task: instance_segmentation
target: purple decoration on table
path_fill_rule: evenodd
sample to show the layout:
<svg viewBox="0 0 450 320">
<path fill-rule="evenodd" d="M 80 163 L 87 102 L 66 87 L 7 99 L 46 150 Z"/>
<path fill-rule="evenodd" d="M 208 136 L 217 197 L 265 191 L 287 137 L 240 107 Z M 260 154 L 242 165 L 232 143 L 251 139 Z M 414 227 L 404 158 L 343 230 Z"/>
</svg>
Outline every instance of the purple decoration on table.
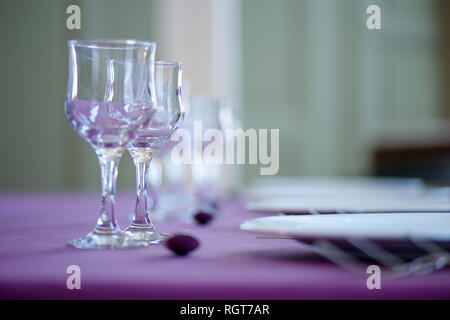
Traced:
<svg viewBox="0 0 450 320">
<path fill-rule="evenodd" d="M 195 221 L 199 224 L 204 225 L 208 224 L 212 219 L 213 221 L 214 215 L 211 213 L 210 213 L 203 211 L 198 211 L 194 216 Z"/>
<path fill-rule="evenodd" d="M 199 247 L 199 241 L 195 238 L 192 236 L 185 234 L 175 234 L 167 240 L 166 239 L 165 245 L 176 254 L 179 255 L 186 255 L 192 251 Z"/>
</svg>

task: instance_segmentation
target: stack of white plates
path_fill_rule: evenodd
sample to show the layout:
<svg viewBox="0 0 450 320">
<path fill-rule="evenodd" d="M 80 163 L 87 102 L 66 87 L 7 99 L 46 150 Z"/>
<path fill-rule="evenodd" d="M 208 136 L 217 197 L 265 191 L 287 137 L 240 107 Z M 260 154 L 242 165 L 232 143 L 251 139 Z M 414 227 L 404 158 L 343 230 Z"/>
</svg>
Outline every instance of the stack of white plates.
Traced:
<svg viewBox="0 0 450 320">
<path fill-rule="evenodd" d="M 241 229 L 258 233 L 266 233 L 295 239 L 310 244 L 326 241 L 333 244 L 338 244 L 340 248 L 354 248 L 355 241 L 369 241 L 384 249 L 397 253 L 409 251 L 419 253 L 418 241 L 432 242 L 442 249 L 450 250 L 450 202 L 447 189 L 429 191 L 420 180 L 414 179 L 336 178 L 302 178 L 289 177 L 285 178 L 262 178 L 254 181 L 246 191 L 250 199 L 245 208 L 257 212 L 268 212 L 278 215 L 248 220 L 241 225 Z M 424 254 L 423 249 L 420 254 Z"/>
<path fill-rule="evenodd" d="M 272 183 L 270 178 L 256 179 L 246 191 L 250 199 L 245 206 L 247 210 L 255 211 L 293 213 L 301 214 L 324 213 L 387 212 L 435 212 L 450 211 L 450 202 L 447 189 L 427 189 L 421 180 L 413 179 L 354 178 L 285 178 L 272 178 Z"/>
<path fill-rule="evenodd" d="M 317 240 L 341 241 L 345 242 L 349 239 L 358 240 L 372 240 L 388 249 L 397 249 L 400 243 L 405 246 L 413 245 L 411 239 L 432 241 L 450 249 L 450 213 L 418 213 L 410 213 L 360 214 L 312 215 L 306 216 L 275 216 L 252 219 L 241 224 L 241 229 L 252 232 L 290 237 L 307 243 L 311 243 Z"/>
</svg>

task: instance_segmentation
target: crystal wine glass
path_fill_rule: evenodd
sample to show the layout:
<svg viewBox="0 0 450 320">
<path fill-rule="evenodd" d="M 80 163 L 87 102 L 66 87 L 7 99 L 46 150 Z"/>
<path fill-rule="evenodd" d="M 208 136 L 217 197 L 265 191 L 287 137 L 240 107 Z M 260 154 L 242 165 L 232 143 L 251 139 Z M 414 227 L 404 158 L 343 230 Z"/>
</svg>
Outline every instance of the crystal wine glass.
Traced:
<svg viewBox="0 0 450 320">
<path fill-rule="evenodd" d="M 106 249 L 129 248 L 147 246 L 145 242 L 131 239 L 120 231 L 115 216 L 115 202 L 114 197 L 119 161 L 124 150 L 136 135 L 138 128 L 148 124 L 152 115 L 154 97 L 153 84 L 153 72 L 155 44 L 151 42 L 132 40 L 108 40 L 72 40 L 68 42 L 69 52 L 69 71 L 67 92 L 65 108 L 67 117 L 74 130 L 93 147 L 97 155 L 101 169 L 102 198 L 99 216 L 94 230 L 85 236 L 68 242 L 74 248 L 93 249 Z M 140 61 L 134 64 L 130 61 Z"/>
<path fill-rule="evenodd" d="M 133 219 L 131 223 L 124 233 L 134 239 L 142 240 L 148 243 L 160 243 L 165 241 L 169 236 L 161 232 L 154 226 L 151 220 L 149 211 L 152 210 L 152 201 L 148 194 L 148 171 L 150 163 L 154 154 L 168 142 L 172 133 L 182 123 L 184 116 L 183 102 L 181 92 L 181 86 L 182 64 L 174 61 L 155 61 L 154 72 L 156 96 L 156 110 L 151 120 L 147 126 L 139 130 L 136 138 L 127 148 L 134 162 L 136 168 L 137 190 L 137 200 Z"/>
</svg>

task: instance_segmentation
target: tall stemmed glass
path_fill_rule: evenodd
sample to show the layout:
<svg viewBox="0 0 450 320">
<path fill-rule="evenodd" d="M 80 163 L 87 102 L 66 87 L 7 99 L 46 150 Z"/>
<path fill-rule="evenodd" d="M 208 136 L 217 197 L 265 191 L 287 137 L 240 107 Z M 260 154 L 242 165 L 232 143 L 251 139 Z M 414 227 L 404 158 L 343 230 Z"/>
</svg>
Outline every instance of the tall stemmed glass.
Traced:
<svg viewBox="0 0 450 320">
<path fill-rule="evenodd" d="M 148 171 L 151 160 L 156 151 L 162 147 L 168 142 L 173 131 L 182 123 L 184 116 L 184 111 L 181 90 L 182 64 L 171 61 L 155 61 L 155 68 L 154 72 L 156 96 L 156 110 L 148 126 L 143 129 L 140 129 L 137 137 L 127 148 L 134 162 L 136 168 L 137 190 L 137 200 L 133 219 L 130 225 L 124 232 L 132 238 L 145 241 L 148 243 L 161 243 L 167 239 L 168 235 L 161 232 L 154 226 L 151 220 L 149 211 L 152 209 L 152 201 L 148 194 Z"/>
<path fill-rule="evenodd" d="M 119 161 L 124 150 L 131 140 L 135 138 L 139 126 L 147 125 L 150 120 L 154 106 L 151 101 L 154 96 L 152 71 L 154 60 L 155 44 L 150 42 L 131 40 L 72 40 L 68 42 L 69 48 L 69 72 L 66 102 L 66 115 L 71 125 L 77 133 L 93 147 L 97 155 L 101 169 L 102 200 L 98 219 L 94 230 L 85 236 L 71 241 L 69 245 L 77 248 L 90 249 L 110 249 L 140 247 L 148 244 L 131 239 L 120 231 L 115 216 L 115 204 L 114 195 Z M 128 63 L 115 63 L 124 60 L 140 61 L 140 64 Z"/>
</svg>

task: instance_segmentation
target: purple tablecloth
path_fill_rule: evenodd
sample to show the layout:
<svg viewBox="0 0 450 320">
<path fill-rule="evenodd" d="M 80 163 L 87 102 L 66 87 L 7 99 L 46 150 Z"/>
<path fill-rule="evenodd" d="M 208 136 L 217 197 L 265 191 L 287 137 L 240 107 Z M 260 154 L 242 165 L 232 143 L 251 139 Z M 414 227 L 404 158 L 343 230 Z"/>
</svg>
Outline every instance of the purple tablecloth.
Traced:
<svg viewBox="0 0 450 320">
<path fill-rule="evenodd" d="M 2 193 L 0 197 L 0 298 L 7 299 L 27 298 L 52 299 L 209 299 L 301 299 L 330 298 L 344 299 L 355 298 L 371 299 L 390 298 L 450 298 L 450 270 L 446 269 L 428 276 L 414 277 L 398 280 L 390 280 L 382 274 L 381 290 L 368 290 L 366 286 L 366 276 L 349 273 L 316 255 L 312 249 L 291 240 L 257 239 L 255 235 L 241 231 L 237 228 L 241 222 L 257 215 L 243 211 L 243 200 L 231 200 L 223 204 L 219 218 L 207 226 L 169 222 L 159 223 L 160 229 L 167 232 L 189 230 L 198 236 L 202 246 L 188 257 L 176 257 L 162 245 L 155 245 L 142 249 L 115 251 L 97 251 L 79 250 L 67 247 L 65 242 L 90 231 L 95 222 L 98 205 L 98 194 L 75 193 L 45 194 L 22 194 Z M 132 210 L 135 198 L 131 195 L 118 194 L 117 201 L 118 217 L 122 227 L 126 225 L 128 213 Z M 78 265 L 81 269 L 81 290 L 67 290 L 66 281 L 68 276 L 65 269 L 70 265 Z"/>
</svg>

